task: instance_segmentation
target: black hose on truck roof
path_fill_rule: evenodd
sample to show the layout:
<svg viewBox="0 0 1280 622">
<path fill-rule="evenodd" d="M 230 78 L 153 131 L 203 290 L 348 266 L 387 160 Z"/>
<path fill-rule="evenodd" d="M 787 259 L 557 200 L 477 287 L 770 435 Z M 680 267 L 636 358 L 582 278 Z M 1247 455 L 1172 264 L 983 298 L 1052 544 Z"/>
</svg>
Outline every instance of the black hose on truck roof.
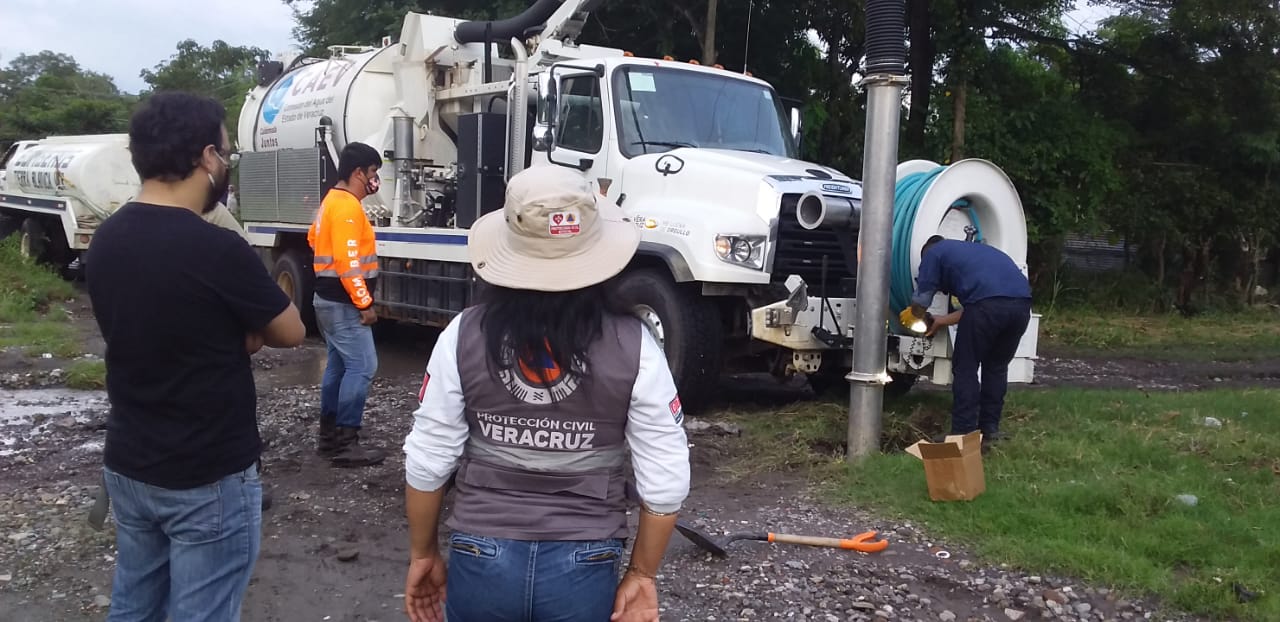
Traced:
<svg viewBox="0 0 1280 622">
<path fill-rule="evenodd" d="M 470 21 L 457 25 L 454 36 L 456 41 L 461 44 L 494 41 L 508 41 L 512 38 L 522 38 L 529 29 L 542 25 L 552 16 L 564 0 L 538 0 L 534 4 L 517 16 L 497 21 Z"/>
</svg>

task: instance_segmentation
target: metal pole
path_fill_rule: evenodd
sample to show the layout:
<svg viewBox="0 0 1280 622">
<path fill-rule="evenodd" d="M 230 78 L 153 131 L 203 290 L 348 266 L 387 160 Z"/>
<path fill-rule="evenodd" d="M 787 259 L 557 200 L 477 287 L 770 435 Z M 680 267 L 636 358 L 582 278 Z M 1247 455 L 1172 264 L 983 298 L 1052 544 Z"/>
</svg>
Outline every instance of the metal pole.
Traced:
<svg viewBox="0 0 1280 622">
<path fill-rule="evenodd" d="M 851 384 L 846 456 L 849 461 L 860 460 L 878 451 L 882 428 L 883 388 L 887 381 L 887 333 L 892 225 L 902 88 L 905 83 L 905 6 L 903 0 L 867 0 L 867 76 L 862 82 L 868 94 L 863 181 L 863 204 L 860 219 L 860 256 L 857 278 L 857 299 L 851 373 L 847 377 Z"/>
</svg>

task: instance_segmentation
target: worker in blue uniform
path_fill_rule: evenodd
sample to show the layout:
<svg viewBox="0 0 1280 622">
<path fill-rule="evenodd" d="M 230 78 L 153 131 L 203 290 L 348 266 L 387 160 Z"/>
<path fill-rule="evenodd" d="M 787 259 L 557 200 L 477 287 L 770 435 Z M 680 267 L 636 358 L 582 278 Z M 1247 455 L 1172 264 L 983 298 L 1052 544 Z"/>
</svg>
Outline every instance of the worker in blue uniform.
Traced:
<svg viewBox="0 0 1280 622">
<path fill-rule="evenodd" d="M 901 322 L 911 330 L 931 335 L 940 328 L 958 324 L 953 351 L 953 398 L 951 434 L 965 434 L 978 430 L 982 431 L 984 448 L 1001 438 L 1000 424 L 1008 380 L 1008 368 L 1031 318 L 1031 289 L 1028 279 L 1009 256 L 997 248 L 980 243 L 945 239 L 934 235 L 923 245 L 916 289 L 909 307 L 900 314 Z M 945 292 L 959 301 L 962 309 L 937 317 L 931 316 L 927 311 L 937 291 Z"/>
</svg>

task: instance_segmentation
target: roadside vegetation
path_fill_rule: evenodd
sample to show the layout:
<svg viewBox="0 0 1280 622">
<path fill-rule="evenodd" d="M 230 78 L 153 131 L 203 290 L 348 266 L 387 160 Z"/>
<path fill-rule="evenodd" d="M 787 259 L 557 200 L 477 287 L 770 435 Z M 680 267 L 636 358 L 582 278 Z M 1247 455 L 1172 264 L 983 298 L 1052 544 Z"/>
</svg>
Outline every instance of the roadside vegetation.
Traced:
<svg viewBox="0 0 1280 622">
<path fill-rule="evenodd" d="M 1242 361 L 1275 358 L 1280 351 L 1280 310 L 1264 307 L 1231 311 L 1219 311 L 1187 317 L 1174 313 L 1137 313 L 1125 311 L 1101 311 L 1084 308 L 1072 308 L 1049 311 L 1042 318 L 1040 330 L 1040 349 L 1062 355 L 1128 357 L 1175 361 Z"/>
<path fill-rule="evenodd" d="M 81 352 L 73 329 L 62 304 L 75 295 L 74 287 L 54 272 L 27 259 L 20 254 L 16 237 L 0 241 L 0 348 L 23 347 L 30 355 L 39 356 L 46 354 L 65 359 L 77 355 Z"/>
<path fill-rule="evenodd" d="M 79 390 L 106 390 L 106 362 L 100 359 L 87 360 L 81 359 L 72 363 L 67 370 L 65 383 L 68 388 Z"/>
<path fill-rule="evenodd" d="M 920 438 L 943 431 L 950 402 L 948 393 L 920 393 L 891 405 L 885 415 L 886 451 L 857 467 L 842 464 L 846 410 L 843 404 L 803 404 L 778 413 L 728 416 L 741 425 L 751 464 L 730 465 L 726 471 L 772 469 L 806 473 L 833 498 L 926 524 L 941 537 L 967 545 L 990 560 L 1042 573 L 1059 572 L 1135 593 L 1155 594 L 1180 609 L 1218 619 L 1280 620 L 1280 514 L 1272 509 L 1280 481 L 1280 420 L 1272 416 L 1280 390 L 1240 390 L 1179 393 L 1091 390 L 1014 391 L 1009 397 L 1004 428 L 1015 437 L 985 458 L 987 491 L 971 503 L 940 503 L 929 501 L 921 462 L 900 450 Z"/>
</svg>

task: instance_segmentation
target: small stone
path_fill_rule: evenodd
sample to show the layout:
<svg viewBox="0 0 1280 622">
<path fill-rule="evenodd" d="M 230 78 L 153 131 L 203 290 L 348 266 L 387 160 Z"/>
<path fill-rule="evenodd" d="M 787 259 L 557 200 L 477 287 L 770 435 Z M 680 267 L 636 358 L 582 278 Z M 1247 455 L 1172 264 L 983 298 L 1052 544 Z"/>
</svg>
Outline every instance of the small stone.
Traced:
<svg viewBox="0 0 1280 622">
<path fill-rule="evenodd" d="M 949 610 L 945 610 L 939 614 L 939 619 L 943 622 L 955 622 L 957 618 L 956 614 Z"/>
<path fill-rule="evenodd" d="M 882 619 L 890 619 L 893 614 L 887 611 L 883 610 L 877 610 L 874 615 Z"/>
<path fill-rule="evenodd" d="M 795 560 L 790 560 L 786 562 L 787 567 L 797 570 L 802 570 L 806 568 L 806 565 L 802 562 Z"/>
<path fill-rule="evenodd" d="M 344 549 L 338 552 L 337 557 L 338 560 L 344 562 L 350 562 L 356 560 L 359 555 L 359 549 L 350 548 L 348 549 Z"/>
<path fill-rule="evenodd" d="M 825 618 L 826 622 L 841 622 L 840 617 L 830 614 L 826 614 Z"/>
<path fill-rule="evenodd" d="M 851 605 L 852 608 L 867 611 L 875 610 L 876 606 L 872 603 L 865 601 L 854 601 Z"/>
<path fill-rule="evenodd" d="M 25 540 L 34 536 L 34 534 L 27 532 L 18 532 L 8 536 L 8 540 L 15 542 L 21 542 Z"/>
<path fill-rule="evenodd" d="M 1046 590 L 1042 595 L 1045 601 L 1058 604 L 1060 605 L 1068 602 L 1066 597 L 1060 592 L 1056 590 Z"/>
<path fill-rule="evenodd" d="M 8 582 L 12 580 L 12 574 L 6 573 L 4 574 L 0 574 L 0 582 Z"/>
<path fill-rule="evenodd" d="M 110 607 L 111 601 L 109 597 L 105 595 L 100 594 L 94 597 L 94 604 L 96 608 L 104 609 Z"/>
<path fill-rule="evenodd" d="M 1042 583 L 1042 577 L 1033 575 L 1033 576 L 1028 577 L 1028 582 L 1032 584 L 1038 584 Z"/>
<path fill-rule="evenodd" d="M 1088 603 L 1077 603 L 1075 606 L 1076 611 L 1083 616 L 1087 616 L 1092 610 L 1092 606 Z"/>
<path fill-rule="evenodd" d="M 1010 620 L 1015 621 L 1021 620 L 1025 615 L 1025 613 L 1021 611 L 1014 609 L 1010 608 L 1006 608 L 1004 611 L 1005 614 Z"/>
<path fill-rule="evenodd" d="M 1187 494 L 1180 494 L 1175 497 L 1178 502 L 1190 507 L 1195 507 L 1198 503 L 1198 499 L 1195 495 Z"/>
</svg>

